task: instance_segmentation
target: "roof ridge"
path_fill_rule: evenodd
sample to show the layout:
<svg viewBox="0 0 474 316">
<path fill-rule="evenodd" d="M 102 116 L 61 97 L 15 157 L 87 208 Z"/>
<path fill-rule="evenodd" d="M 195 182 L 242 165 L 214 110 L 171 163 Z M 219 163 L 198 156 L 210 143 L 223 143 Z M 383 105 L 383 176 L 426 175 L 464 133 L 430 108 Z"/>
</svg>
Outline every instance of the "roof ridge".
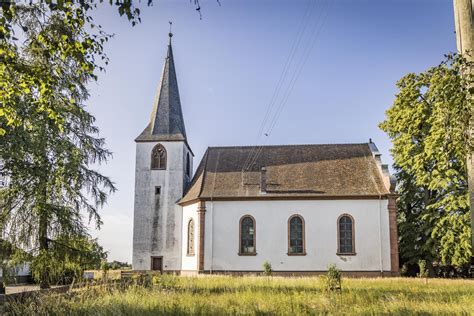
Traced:
<svg viewBox="0 0 474 316">
<path fill-rule="evenodd" d="M 244 148 L 263 147 L 267 147 L 265 148 L 272 147 L 295 147 L 300 146 L 298 147 L 307 146 L 326 146 L 330 145 L 335 146 L 339 146 L 360 145 L 367 145 L 370 143 L 366 142 L 368 143 L 332 143 L 312 144 L 307 144 L 309 143 L 303 144 L 291 144 L 271 145 L 256 146 L 254 145 L 234 146 L 208 146 L 208 149 L 214 149 L 235 148 Z"/>
</svg>

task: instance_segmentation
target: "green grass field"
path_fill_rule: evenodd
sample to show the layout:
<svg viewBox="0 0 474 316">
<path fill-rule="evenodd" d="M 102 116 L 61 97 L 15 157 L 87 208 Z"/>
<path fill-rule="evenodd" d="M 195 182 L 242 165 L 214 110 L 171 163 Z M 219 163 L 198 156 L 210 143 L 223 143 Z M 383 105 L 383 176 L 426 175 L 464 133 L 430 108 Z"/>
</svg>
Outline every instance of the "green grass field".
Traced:
<svg viewBox="0 0 474 316">
<path fill-rule="evenodd" d="M 317 314 L 321 313 L 340 314 L 387 314 L 474 314 L 474 280 L 417 279 L 397 278 L 369 279 L 343 279 L 342 292 L 329 294 L 322 290 L 322 284 L 320 278 L 212 277 L 201 277 L 197 278 L 185 277 L 162 276 L 149 287 L 133 285 L 125 289 L 113 288 L 109 286 L 97 286 L 75 290 L 73 294 L 45 296 L 30 300 L 22 304 L 12 304 L 5 306 L 7 313 L 16 314 L 83 315 L 97 314 L 102 315 L 208 314 Z"/>
</svg>

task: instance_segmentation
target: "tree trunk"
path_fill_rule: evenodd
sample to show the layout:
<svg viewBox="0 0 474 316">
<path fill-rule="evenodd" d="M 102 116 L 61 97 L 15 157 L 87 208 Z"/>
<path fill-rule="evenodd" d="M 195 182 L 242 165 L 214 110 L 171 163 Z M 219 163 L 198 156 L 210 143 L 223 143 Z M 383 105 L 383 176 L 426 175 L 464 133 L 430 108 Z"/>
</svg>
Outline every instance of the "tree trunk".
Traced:
<svg viewBox="0 0 474 316">
<path fill-rule="evenodd" d="M 40 212 L 38 237 L 39 243 L 39 250 L 40 254 L 48 251 L 48 239 L 47 230 L 48 222 L 46 213 L 44 209 L 44 205 L 43 205 Z M 49 268 L 48 264 L 43 264 L 43 266 L 40 277 L 40 289 L 45 289 L 50 288 L 49 277 Z"/>
<path fill-rule="evenodd" d="M 40 279 L 39 281 L 40 289 L 46 289 L 50 288 L 49 275 L 50 277 L 50 269 L 48 257 L 48 217 L 49 212 L 48 205 L 48 191 L 49 169 L 49 163 L 47 153 L 48 144 L 47 146 L 46 126 L 42 126 L 40 130 L 41 144 L 41 149 L 42 151 L 39 156 L 41 169 L 40 182 L 40 187 L 38 187 L 36 203 L 38 210 L 38 234 L 39 254 L 44 262 L 40 263 L 41 270 L 40 271 Z"/>
</svg>

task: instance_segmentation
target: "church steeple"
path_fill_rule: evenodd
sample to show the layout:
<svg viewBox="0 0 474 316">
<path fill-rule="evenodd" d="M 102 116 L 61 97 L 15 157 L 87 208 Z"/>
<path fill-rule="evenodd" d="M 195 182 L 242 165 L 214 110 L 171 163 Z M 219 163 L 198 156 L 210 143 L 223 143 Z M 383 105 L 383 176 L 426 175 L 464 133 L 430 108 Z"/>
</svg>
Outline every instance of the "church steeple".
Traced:
<svg viewBox="0 0 474 316">
<path fill-rule="evenodd" d="M 168 48 L 167 55 L 163 69 L 161 79 L 154 102 L 149 124 L 139 136 L 135 140 L 136 142 L 157 141 L 187 141 L 184 122 L 181 106 L 177 80 L 173 56 L 171 41 L 173 35 L 170 31 L 169 36 L 170 37 Z"/>
<path fill-rule="evenodd" d="M 145 129 L 136 139 L 135 186 L 133 249 L 133 266 L 135 270 L 148 270 L 177 271 L 181 270 L 183 226 L 182 217 L 182 209 L 175 204 L 183 197 L 183 192 L 191 181 L 192 171 L 193 154 L 187 141 L 176 75 L 171 42 L 172 33 L 170 29 L 168 50 L 149 123 Z"/>
</svg>

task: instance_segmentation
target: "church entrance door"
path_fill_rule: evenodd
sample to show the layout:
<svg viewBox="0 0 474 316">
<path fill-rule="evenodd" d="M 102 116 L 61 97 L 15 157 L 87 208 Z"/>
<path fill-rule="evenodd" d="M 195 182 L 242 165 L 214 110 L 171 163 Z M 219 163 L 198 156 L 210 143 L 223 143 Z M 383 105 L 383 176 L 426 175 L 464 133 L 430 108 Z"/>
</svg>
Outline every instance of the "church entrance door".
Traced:
<svg viewBox="0 0 474 316">
<path fill-rule="evenodd" d="M 151 264 L 151 270 L 163 272 L 163 266 L 162 261 L 163 263 L 163 258 L 161 257 L 152 257 Z"/>
</svg>

